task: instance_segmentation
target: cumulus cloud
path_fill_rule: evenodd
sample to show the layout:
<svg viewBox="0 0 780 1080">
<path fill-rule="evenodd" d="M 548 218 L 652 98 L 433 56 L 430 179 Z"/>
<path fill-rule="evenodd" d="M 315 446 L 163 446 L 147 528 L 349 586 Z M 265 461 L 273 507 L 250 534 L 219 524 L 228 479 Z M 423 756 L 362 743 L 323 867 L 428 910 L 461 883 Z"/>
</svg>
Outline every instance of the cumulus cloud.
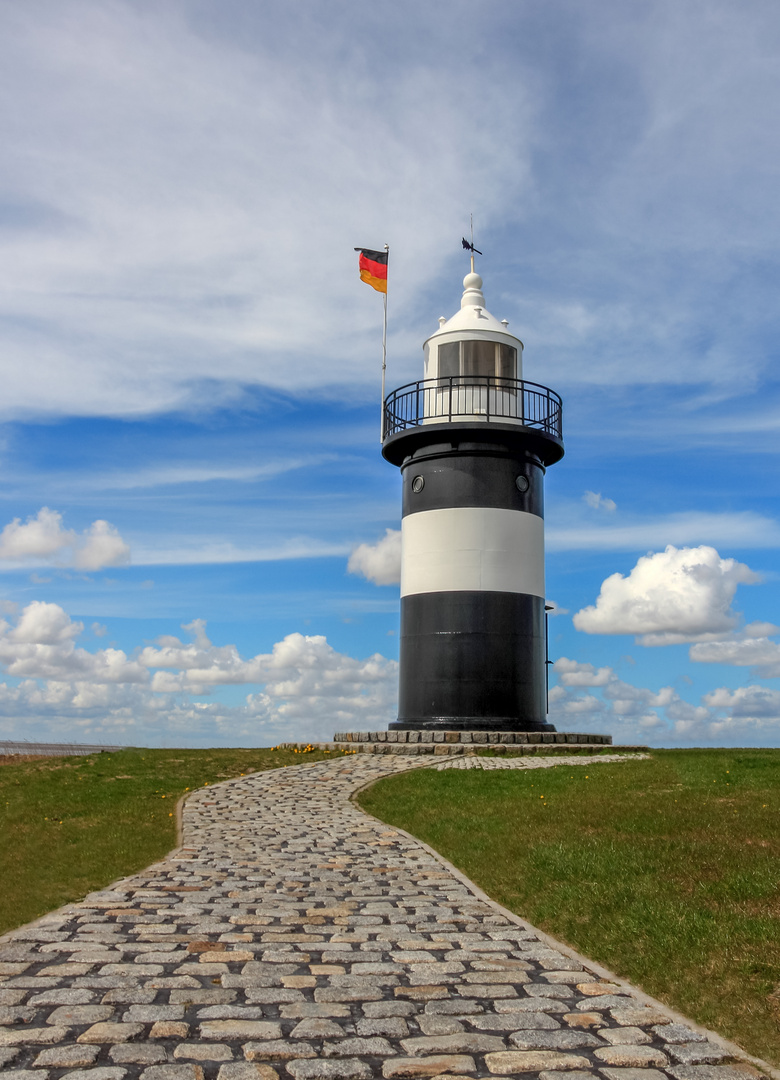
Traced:
<svg viewBox="0 0 780 1080">
<path fill-rule="evenodd" d="M 717 730 L 732 729 L 740 726 L 768 730 L 780 728 L 780 690 L 772 689 L 758 685 L 750 685 L 733 690 L 723 687 L 706 694 L 703 699 L 707 706 L 719 715 L 715 722 Z"/>
<path fill-rule="evenodd" d="M 76 644 L 84 628 L 57 605 L 36 600 L 17 612 L 10 608 L 0 620 L 0 665 L 8 678 L 0 683 L 0 737 L 157 745 L 267 745 L 286 740 L 330 738 L 336 729 L 384 728 L 395 713 L 398 663 L 377 654 L 361 660 L 336 651 L 323 636 L 291 633 L 265 653 L 245 658 L 234 645 L 215 645 L 209 638 L 204 620 L 194 620 L 184 627 L 188 641 L 169 634 L 129 655 L 111 647 L 90 652 Z M 780 732 L 780 692 L 757 686 L 715 690 L 696 704 L 684 701 L 673 687 L 646 688 L 624 681 L 613 668 L 563 657 L 552 668 L 558 682 L 550 690 L 550 719 L 559 729 L 613 733 L 616 742 L 673 745 L 690 742 L 756 746 L 776 738 Z M 236 705 L 217 700 L 219 686 L 247 685 L 246 698 Z"/>
<path fill-rule="evenodd" d="M 552 668 L 559 680 L 549 693 L 550 719 L 559 729 L 612 734 L 616 743 L 649 743 L 653 745 L 679 745 L 694 742 L 739 745 L 760 744 L 773 724 L 777 725 L 775 737 L 780 730 L 780 709 L 775 709 L 780 693 L 764 693 L 762 687 L 753 687 L 750 694 L 721 690 L 705 696 L 699 705 L 685 701 L 673 687 L 667 686 L 656 690 L 627 683 L 610 667 L 597 667 L 562 657 Z"/>
<path fill-rule="evenodd" d="M 51 680 L 58 682 L 72 682 L 85 681 L 91 684 L 126 683 L 144 683 L 148 681 L 148 672 L 136 661 L 130 660 L 122 650 L 108 648 L 92 653 L 75 645 L 75 639 L 83 632 L 83 623 L 72 621 L 60 605 L 39 601 L 34 601 L 24 608 L 14 626 L 4 620 L 0 622 L 0 662 L 8 675 L 19 678 Z"/>
<path fill-rule="evenodd" d="M 235 645 L 215 645 L 209 639 L 203 619 L 185 625 L 190 642 L 169 635 L 129 656 L 120 649 L 104 648 L 91 652 L 75 644 L 85 628 L 56 604 L 34 600 L 19 613 L 0 620 L 0 665 L 8 677 L 19 684 L 0 682 L 0 729 L 7 737 L 62 736 L 63 727 L 73 737 L 157 743 L 161 738 L 193 744 L 197 741 L 260 744 L 287 739 L 330 738 L 338 727 L 385 727 L 394 714 L 397 685 L 397 663 L 378 654 L 360 660 L 334 650 L 323 636 L 293 633 L 276 643 L 270 652 L 243 659 Z M 241 706 L 193 700 L 213 693 L 219 686 L 244 684 L 250 690 Z"/>
<path fill-rule="evenodd" d="M 357 546 L 350 555 L 348 563 L 348 572 L 361 576 L 378 585 L 389 585 L 399 583 L 401 574 L 401 531 L 388 528 L 384 537 L 374 544 L 363 543 Z"/>
<path fill-rule="evenodd" d="M 596 603 L 576 613 L 573 618 L 575 628 L 590 634 L 636 634 L 638 643 L 650 646 L 713 640 L 735 628 L 738 617 L 731 607 L 738 584 L 756 584 L 761 578 L 744 564 L 732 559 L 722 559 L 715 548 L 707 546 L 678 549 L 669 544 L 664 551 L 641 557 L 627 577 L 617 572 L 603 582 Z"/>
<path fill-rule="evenodd" d="M 611 733 L 616 743 L 648 743 L 652 745 L 774 745 L 780 735 L 780 691 L 756 685 L 731 689 L 723 687 L 704 694 L 699 703 L 686 702 L 671 685 L 657 690 L 636 686 L 621 679 L 614 669 L 562 658 L 552 667 L 558 681 L 549 693 L 550 719 L 560 730 Z"/>
<path fill-rule="evenodd" d="M 130 549 L 115 527 L 105 520 L 97 520 L 85 530 L 74 549 L 73 565 L 78 568 L 89 570 L 97 570 L 103 567 L 124 565 L 130 562 Z"/>
<path fill-rule="evenodd" d="M 596 669 L 593 664 L 574 661 L 562 656 L 554 663 L 554 670 L 558 676 L 559 684 L 568 687 L 588 687 L 605 686 L 613 676 L 613 671 L 609 666 Z"/>
<path fill-rule="evenodd" d="M 15 518 L 5 526 L 0 534 L 0 559 L 12 560 L 33 558 L 46 559 L 58 553 L 65 547 L 73 545 L 76 539 L 75 532 L 62 529 L 62 514 L 43 506 L 36 516 L 30 516 L 24 524 L 19 518 Z"/>
<path fill-rule="evenodd" d="M 327 708 L 335 711 L 334 718 L 362 714 L 381 708 L 390 709 L 397 679 L 397 663 L 376 654 L 363 661 L 336 652 L 322 635 L 308 636 L 293 632 L 274 645 L 270 653 L 243 659 L 234 645 L 214 646 L 207 636 L 203 620 L 197 620 L 183 627 L 194 636 L 190 644 L 167 636 L 139 652 L 139 662 L 147 668 L 156 669 L 151 681 L 152 689 L 160 692 L 205 694 L 219 685 L 264 684 L 265 694 L 250 697 L 256 707 L 260 702 L 267 711 L 275 701 L 282 714 L 302 718 L 307 709 L 314 714 Z"/>
<path fill-rule="evenodd" d="M 721 640 L 700 643 L 692 645 L 688 655 L 693 662 L 720 664 L 754 668 L 756 675 L 762 678 L 780 677 L 780 644 L 771 640 L 770 635 L 779 632 L 779 628 L 769 623 L 754 623 L 749 625 L 740 633 L 731 635 Z"/>
<path fill-rule="evenodd" d="M 586 490 L 583 496 L 583 500 L 587 505 L 593 509 L 611 512 L 616 510 L 617 506 L 614 500 L 603 496 L 590 490 Z"/>
<path fill-rule="evenodd" d="M 603 698 L 610 702 L 612 711 L 624 719 L 641 720 L 655 727 L 659 716 L 646 712 L 650 708 L 667 707 L 680 698 L 671 687 L 665 687 L 656 692 L 643 688 L 639 688 L 620 679 L 612 667 L 607 666 L 598 668 L 589 663 L 581 663 L 562 656 L 552 667 L 558 678 L 559 688 L 600 688 Z M 567 699 L 582 702 L 583 698 Z"/>
<path fill-rule="evenodd" d="M 125 565 L 130 561 L 130 548 L 113 525 L 103 520 L 96 520 L 80 534 L 62 527 L 62 514 L 43 506 L 36 515 L 28 517 L 24 523 L 17 517 L 5 526 L 0 534 L 0 560 L 48 562 L 89 570 L 97 570 L 107 566 Z"/>
</svg>

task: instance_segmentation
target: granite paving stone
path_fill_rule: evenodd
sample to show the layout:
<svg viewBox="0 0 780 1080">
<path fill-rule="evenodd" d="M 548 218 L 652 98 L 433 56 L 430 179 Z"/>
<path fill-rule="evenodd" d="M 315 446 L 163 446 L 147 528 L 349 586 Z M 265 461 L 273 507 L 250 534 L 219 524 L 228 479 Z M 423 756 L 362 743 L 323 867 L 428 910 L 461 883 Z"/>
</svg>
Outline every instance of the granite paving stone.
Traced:
<svg viewBox="0 0 780 1080">
<path fill-rule="evenodd" d="M 151 1065 L 167 1061 L 167 1053 L 165 1048 L 157 1043 L 129 1043 L 119 1044 L 110 1048 L 108 1054 L 111 1061 L 117 1064 L 126 1064 Z"/>
<path fill-rule="evenodd" d="M 691 1029 L 684 1025 L 675 1023 L 654 1027 L 653 1032 L 661 1038 L 665 1043 L 689 1043 L 693 1041 L 698 1041 L 702 1042 L 706 1040 L 706 1036 L 701 1033 L 691 1031 Z"/>
<path fill-rule="evenodd" d="M 490 1072 L 499 1075 L 512 1075 L 518 1073 L 539 1072 L 546 1069 L 566 1070 L 571 1069 L 588 1068 L 589 1062 L 583 1056 L 561 1052 L 541 1050 L 542 1051 L 503 1051 L 486 1055 L 485 1061 Z"/>
<path fill-rule="evenodd" d="M 544 1070 L 539 1074 L 540 1080 L 594 1080 L 594 1073 L 583 1070 L 572 1070 L 568 1071 L 554 1070 Z"/>
<path fill-rule="evenodd" d="M 116 1066 L 98 1066 L 85 1069 L 78 1069 L 67 1073 L 68 1080 L 122 1080 L 127 1075 L 127 1071 L 124 1067 Z M 37 1076 L 37 1072 L 30 1075 Z"/>
<path fill-rule="evenodd" d="M 757 1070 L 748 1064 L 732 1064 L 725 1065 L 698 1065 L 676 1066 L 672 1067 L 668 1070 L 676 1080 L 754 1080 L 757 1074 Z"/>
<path fill-rule="evenodd" d="M 633 1044 L 615 1044 L 610 1046 L 594 1049 L 594 1056 L 600 1061 L 608 1065 L 623 1067 L 662 1066 L 668 1063 L 668 1057 L 660 1050 L 649 1046 Z"/>
<path fill-rule="evenodd" d="M 217 1080 L 279 1080 L 279 1073 L 270 1066 L 252 1062 L 234 1062 L 221 1066 L 217 1075 Z"/>
<path fill-rule="evenodd" d="M 648 1044 L 652 1042 L 653 1038 L 652 1034 L 641 1028 L 637 1027 L 620 1027 L 616 1028 L 603 1028 L 596 1033 L 609 1044 Z"/>
<path fill-rule="evenodd" d="M 243 1051 L 246 1059 L 252 1061 L 268 1061 L 285 1062 L 299 1058 L 307 1058 L 316 1056 L 315 1045 L 304 1040 L 289 1039 L 291 1040 L 273 1040 L 266 1042 L 251 1042 L 244 1044 Z"/>
<path fill-rule="evenodd" d="M 61 1045 L 41 1051 L 35 1058 L 33 1062 L 34 1067 L 46 1066 L 58 1068 L 73 1068 L 92 1064 L 98 1056 L 99 1046 L 67 1045 Z"/>
<path fill-rule="evenodd" d="M 715 1064 L 732 1056 L 729 1052 L 705 1040 L 706 1041 L 672 1044 L 666 1048 L 669 1056 L 675 1063 L 687 1065 L 710 1064 Z"/>
<path fill-rule="evenodd" d="M 494 905 L 416 840 L 363 814 L 349 798 L 356 790 L 384 776 L 415 768 L 543 768 L 564 763 L 573 767 L 621 759 L 619 753 L 599 757 L 451 758 L 360 754 L 245 776 L 194 792 L 182 807 L 183 845 L 162 861 L 0 939 L 0 1073 L 3 1080 L 333 1080 L 486 1078 L 537 1075 L 546 1080 L 753 1080 L 761 1072 L 644 997 Z"/>
<path fill-rule="evenodd" d="M 477 1069 L 474 1059 L 465 1055 L 434 1055 L 423 1059 L 417 1058 L 404 1058 L 392 1059 L 384 1063 L 382 1069 L 382 1076 L 388 1080 L 395 1080 L 395 1078 L 431 1078 L 443 1075 L 453 1076 L 454 1075 L 476 1073 Z"/>
<path fill-rule="evenodd" d="M 552 1049 L 563 1050 L 576 1049 L 584 1047 L 594 1047 L 602 1045 L 599 1039 L 586 1032 L 570 1030 L 556 1031 L 531 1031 L 525 1030 L 511 1033 L 509 1037 L 509 1041 L 513 1047 L 523 1050 L 542 1049 Z"/>
</svg>

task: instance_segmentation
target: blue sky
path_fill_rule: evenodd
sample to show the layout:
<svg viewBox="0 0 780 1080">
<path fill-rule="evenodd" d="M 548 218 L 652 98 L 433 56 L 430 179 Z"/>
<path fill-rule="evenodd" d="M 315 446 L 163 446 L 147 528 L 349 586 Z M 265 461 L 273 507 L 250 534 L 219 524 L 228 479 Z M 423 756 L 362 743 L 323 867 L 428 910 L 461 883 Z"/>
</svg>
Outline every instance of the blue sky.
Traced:
<svg viewBox="0 0 780 1080">
<path fill-rule="evenodd" d="M 397 674 L 399 475 L 378 453 L 381 298 L 358 280 L 354 245 L 390 246 L 388 389 L 422 375 L 422 341 L 457 308 L 467 263 L 459 241 L 473 216 L 488 308 L 525 341 L 525 375 L 563 395 L 567 457 L 547 473 L 547 595 L 559 608 L 551 621 L 551 719 L 560 727 L 660 745 L 777 745 L 780 738 L 778 347 L 780 13 L 773 2 L 642 0 L 399 3 L 167 0 L 35 0 L 0 5 L 3 158 L 0 164 L 0 605 L 0 737 L 159 745 L 254 745 L 384 725 L 394 717 Z"/>
</svg>

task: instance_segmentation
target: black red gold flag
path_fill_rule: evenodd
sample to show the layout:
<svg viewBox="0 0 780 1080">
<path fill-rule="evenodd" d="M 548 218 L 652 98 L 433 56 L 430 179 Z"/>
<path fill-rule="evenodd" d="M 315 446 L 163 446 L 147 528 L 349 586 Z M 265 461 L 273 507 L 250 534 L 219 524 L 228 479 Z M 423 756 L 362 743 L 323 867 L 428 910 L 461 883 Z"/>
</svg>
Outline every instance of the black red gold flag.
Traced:
<svg viewBox="0 0 780 1080">
<path fill-rule="evenodd" d="M 388 252 L 359 248 L 353 249 L 360 252 L 359 265 L 361 280 L 369 285 L 377 291 L 387 294 Z"/>
</svg>

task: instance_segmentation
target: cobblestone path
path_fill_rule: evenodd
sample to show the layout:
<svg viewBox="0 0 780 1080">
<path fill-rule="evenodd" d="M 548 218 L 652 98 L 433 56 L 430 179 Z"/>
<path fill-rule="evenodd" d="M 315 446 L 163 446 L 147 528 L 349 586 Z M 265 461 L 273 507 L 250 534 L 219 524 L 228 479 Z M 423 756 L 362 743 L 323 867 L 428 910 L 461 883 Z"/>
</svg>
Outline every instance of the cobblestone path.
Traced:
<svg viewBox="0 0 780 1080">
<path fill-rule="evenodd" d="M 9 1080 L 277 1080 L 366 1080 L 370 1078 L 539 1076 L 546 1080 L 744 1080 L 759 1073 L 745 1061 L 728 1062 L 732 1052 L 679 1022 L 622 985 L 605 983 L 597 970 L 486 900 L 414 840 L 363 815 L 348 799 L 353 790 L 385 774 L 432 765 L 431 759 L 359 755 L 322 763 L 255 774 L 194 793 L 184 809 L 184 846 L 165 861 L 0 940 L 0 1073 Z"/>
</svg>

